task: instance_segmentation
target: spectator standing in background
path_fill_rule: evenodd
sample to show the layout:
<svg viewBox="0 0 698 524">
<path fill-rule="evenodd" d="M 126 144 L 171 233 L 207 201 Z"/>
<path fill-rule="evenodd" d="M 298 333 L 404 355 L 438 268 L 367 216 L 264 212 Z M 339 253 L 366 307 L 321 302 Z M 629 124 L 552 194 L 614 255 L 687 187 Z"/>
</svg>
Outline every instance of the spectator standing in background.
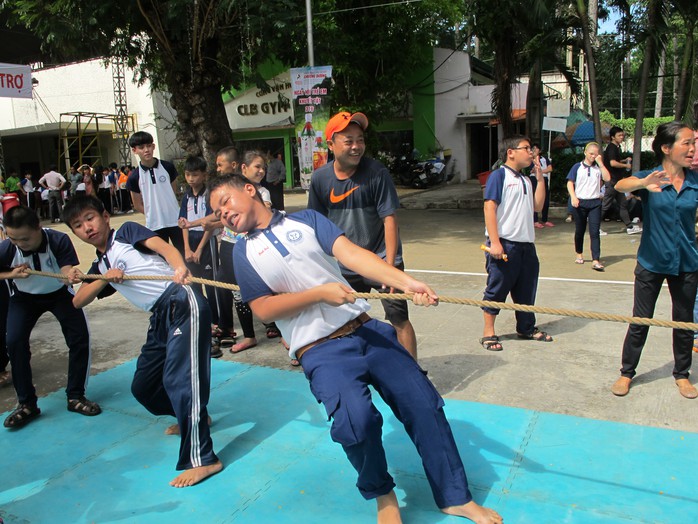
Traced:
<svg viewBox="0 0 698 524">
<path fill-rule="evenodd" d="M 277 153 L 275 157 L 272 159 L 267 168 L 266 179 L 266 186 L 270 192 L 272 208 L 279 210 L 284 210 L 284 200 L 283 185 L 286 179 L 286 168 L 283 162 L 283 157 L 281 153 Z"/>
</svg>

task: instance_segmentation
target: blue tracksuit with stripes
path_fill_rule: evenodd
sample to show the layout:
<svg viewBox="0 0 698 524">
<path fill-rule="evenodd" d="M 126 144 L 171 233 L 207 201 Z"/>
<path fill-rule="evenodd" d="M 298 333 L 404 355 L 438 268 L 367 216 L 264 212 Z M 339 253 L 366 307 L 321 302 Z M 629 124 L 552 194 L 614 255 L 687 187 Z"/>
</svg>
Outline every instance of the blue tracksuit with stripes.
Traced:
<svg viewBox="0 0 698 524">
<path fill-rule="evenodd" d="M 218 460 L 214 452 L 208 422 L 207 406 L 210 390 L 210 376 L 211 312 L 205 299 L 188 286 L 181 286 L 168 281 L 125 280 L 122 284 L 112 283 L 103 290 L 99 299 L 119 291 L 134 305 L 152 313 L 146 341 L 141 350 L 131 388 L 134 396 L 147 410 L 156 415 L 171 415 L 177 418 L 181 437 L 178 470 L 215 464 Z M 103 273 L 112 268 L 121 269 L 125 274 L 152 275 L 173 275 L 173 270 L 160 256 L 144 247 L 142 242 L 157 235 L 153 232 L 137 223 L 127 222 L 116 232 L 112 231 L 106 252 L 99 252 L 90 272 Z"/>
</svg>

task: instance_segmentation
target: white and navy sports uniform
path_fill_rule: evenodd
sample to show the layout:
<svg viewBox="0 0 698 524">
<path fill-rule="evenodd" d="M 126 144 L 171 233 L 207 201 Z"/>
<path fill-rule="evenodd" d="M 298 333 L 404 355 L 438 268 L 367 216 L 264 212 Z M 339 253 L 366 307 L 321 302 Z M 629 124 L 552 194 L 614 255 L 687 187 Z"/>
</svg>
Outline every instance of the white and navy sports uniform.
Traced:
<svg viewBox="0 0 698 524">
<path fill-rule="evenodd" d="M 39 318 L 46 312 L 51 312 L 59 322 L 69 351 L 68 376 L 66 392 L 68 399 L 78 399 L 84 396 L 88 381 L 91 355 L 89 330 L 85 313 L 80 309 L 75 308 L 72 301 L 74 294 L 72 287 L 67 287 L 63 280 L 33 275 L 25 279 L 12 280 L 7 317 L 6 343 L 12 370 L 12 376 L 19 403 L 36 406 L 37 398 L 32 378 L 30 343 L 30 334 Z M 14 267 L 25 264 L 31 269 L 59 274 L 61 267 L 78 265 L 78 258 L 70 239 L 66 234 L 50 229 L 42 229 L 42 243 L 37 250 L 25 252 L 7 240 L 0 243 L 0 271 L 9 271 Z"/>
<path fill-rule="evenodd" d="M 177 470 L 214 464 L 219 460 L 214 453 L 208 422 L 207 406 L 210 390 L 210 365 L 211 319 L 208 305 L 201 295 L 195 292 L 188 286 L 181 286 L 168 281 L 126 280 L 122 283 L 110 283 L 97 298 L 103 298 L 118 291 L 134 305 L 152 313 L 146 341 L 141 350 L 131 388 L 134 396 L 147 410 L 156 415 L 175 415 L 180 429 L 181 441 Z M 143 242 L 156 234 L 135 222 L 125 222 L 116 233 L 112 230 L 106 252 L 98 254 L 90 272 L 103 274 L 111 268 L 121 269 L 126 275 L 173 275 L 173 270 L 160 256 L 143 246 Z"/>
<path fill-rule="evenodd" d="M 535 234 L 533 217 L 534 209 L 534 193 L 530 178 L 505 165 L 491 173 L 488 178 L 484 193 L 484 200 L 494 201 L 497 205 L 496 214 L 498 235 L 508 260 L 494 259 L 486 253 L 487 285 L 482 300 L 504 302 L 510 293 L 514 303 L 530 305 L 534 304 L 537 288 L 539 269 L 539 262 L 534 244 Z M 516 332 L 527 336 L 535 331 L 535 314 L 517 311 L 516 316 Z M 498 309 L 483 307 L 484 312 L 495 315 L 499 313 Z M 490 245 L 488 231 L 486 245 Z"/>
<path fill-rule="evenodd" d="M 565 178 L 574 184 L 575 195 L 579 200 L 578 207 L 572 209 L 575 221 L 575 253 L 583 253 L 583 246 L 584 236 L 588 222 L 591 242 L 591 248 L 592 260 L 600 260 L 600 225 L 602 213 L 602 202 L 601 187 L 603 183 L 602 174 L 598 165 L 587 165 L 584 161 L 574 164 Z"/>
<path fill-rule="evenodd" d="M 358 474 L 357 488 L 368 500 L 389 493 L 395 485 L 388 471 L 382 440 L 382 417 L 373 404 L 368 386 L 373 386 L 405 426 L 422 458 L 436 503 L 440 508 L 467 503 L 471 498 L 464 469 L 443 410 L 444 402 L 417 363 L 398 342 L 393 326 L 373 319 L 360 326 L 353 334 L 321 342 L 302 354 L 301 363 L 313 394 L 325 407 L 328 419 L 332 419 L 331 438 L 341 445 Z M 334 242 L 344 233 L 330 221 L 316 211 L 306 210 L 288 216 L 275 212 L 267 229 L 253 231 L 237 243 L 234 253 L 236 278 L 240 284 L 243 301 L 249 301 L 278 293 L 299 292 L 332 282 L 346 283 L 332 254 Z M 277 320 L 277 324 L 290 346 L 290 357 L 301 347 L 327 336 L 370 309 L 365 299 L 335 307 L 322 303 L 312 305 L 292 316 Z"/>
<path fill-rule="evenodd" d="M 185 262 L 193 276 L 211 280 L 217 280 L 218 247 L 215 232 L 208 239 L 208 246 L 203 247 L 199 262 Z M 208 190 L 204 189 L 196 196 L 191 188 L 184 193 L 181 203 L 179 217 L 184 218 L 191 222 L 202 219 L 213 213 L 208 202 Z M 212 314 L 213 324 L 219 325 L 219 313 L 218 294 L 216 288 L 212 286 L 206 286 L 206 295 Z M 187 229 L 189 246 L 192 251 L 196 251 L 205 233 L 203 226 L 198 226 Z M 201 284 L 192 284 L 193 288 L 201 293 Z"/>
<path fill-rule="evenodd" d="M 154 232 L 166 241 L 171 242 L 183 254 L 183 242 L 181 229 L 178 227 L 179 207 L 172 185 L 178 176 L 175 166 L 171 163 L 163 160 L 154 159 L 154 166 L 146 167 L 141 164 L 130 171 L 125 188 L 132 192 L 141 194 L 146 222 L 146 227 Z"/>
</svg>

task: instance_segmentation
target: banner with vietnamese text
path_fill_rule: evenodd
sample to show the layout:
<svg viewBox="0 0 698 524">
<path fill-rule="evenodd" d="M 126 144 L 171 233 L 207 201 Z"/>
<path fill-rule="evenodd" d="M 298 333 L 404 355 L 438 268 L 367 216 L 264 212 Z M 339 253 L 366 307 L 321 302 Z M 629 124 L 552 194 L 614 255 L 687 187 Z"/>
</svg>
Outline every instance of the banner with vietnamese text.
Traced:
<svg viewBox="0 0 698 524">
<path fill-rule="evenodd" d="M 300 181 L 302 189 L 308 190 L 313 171 L 327 162 L 328 152 L 324 137 L 324 129 L 330 117 L 330 101 L 332 66 L 316 66 L 318 67 L 295 68 L 290 69 L 294 111 L 296 128 L 295 132 L 297 140 L 300 172 Z"/>
<path fill-rule="evenodd" d="M 32 92 L 31 69 L 29 66 L 19 65 L 4 63 L 0 63 L 0 97 L 19 98 L 32 98 Z"/>
</svg>

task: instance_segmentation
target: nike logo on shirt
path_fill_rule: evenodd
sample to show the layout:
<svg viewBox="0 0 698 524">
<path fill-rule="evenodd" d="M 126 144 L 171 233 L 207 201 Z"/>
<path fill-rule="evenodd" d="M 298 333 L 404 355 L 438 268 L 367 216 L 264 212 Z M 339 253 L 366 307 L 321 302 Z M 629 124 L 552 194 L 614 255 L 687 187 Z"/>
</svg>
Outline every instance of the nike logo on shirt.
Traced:
<svg viewBox="0 0 698 524">
<path fill-rule="evenodd" d="M 339 195 L 335 195 L 334 191 L 333 187 L 330 194 L 330 202 L 333 203 L 338 203 L 344 200 L 356 190 L 361 186 L 356 186 L 354 187 L 348 191 Z"/>
</svg>

